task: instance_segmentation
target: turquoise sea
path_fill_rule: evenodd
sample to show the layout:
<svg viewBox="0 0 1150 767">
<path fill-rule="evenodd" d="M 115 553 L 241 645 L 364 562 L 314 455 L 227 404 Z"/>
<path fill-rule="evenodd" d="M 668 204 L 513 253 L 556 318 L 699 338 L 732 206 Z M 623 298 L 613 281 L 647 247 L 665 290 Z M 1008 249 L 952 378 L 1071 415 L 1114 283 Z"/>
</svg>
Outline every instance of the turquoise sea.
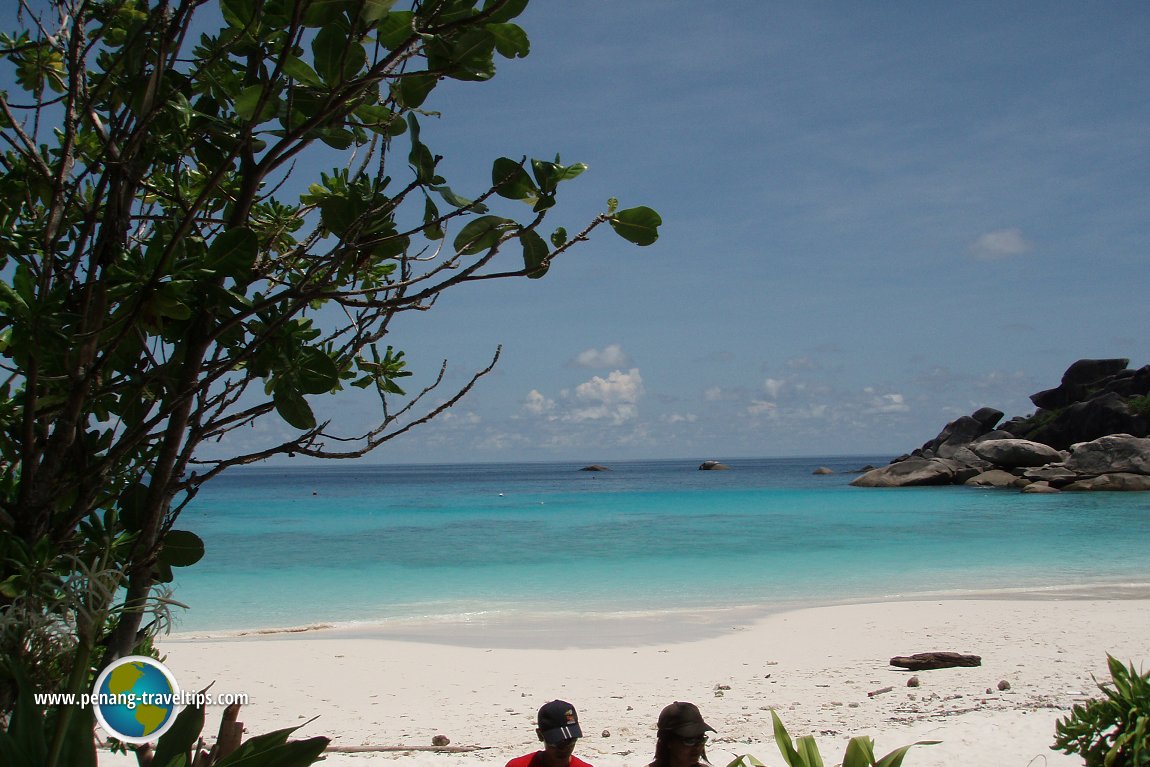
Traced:
<svg viewBox="0 0 1150 767">
<path fill-rule="evenodd" d="M 190 607 L 177 613 L 176 631 L 193 632 L 303 626 L 319 623 L 379 626 L 540 616 L 632 615 L 725 608 L 767 609 L 816 603 L 990 593 L 1145 592 L 1150 586 L 1150 493 L 1033 495 L 962 487 L 879 489 L 850 488 L 853 468 L 886 464 L 887 457 L 730 460 L 731 471 L 698 471 L 698 461 L 620 462 L 606 472 L 583 472 L 573 463 L 406 466 L 338 466 L 237 469 L 208 484 L 181 517 L 178 525 L 203 537 L 208 551 L 201 563 L 178 573 L 174 597 Z M 827 477 L 811 474 L 821 465 L 836 471 Z"/>
</svg>

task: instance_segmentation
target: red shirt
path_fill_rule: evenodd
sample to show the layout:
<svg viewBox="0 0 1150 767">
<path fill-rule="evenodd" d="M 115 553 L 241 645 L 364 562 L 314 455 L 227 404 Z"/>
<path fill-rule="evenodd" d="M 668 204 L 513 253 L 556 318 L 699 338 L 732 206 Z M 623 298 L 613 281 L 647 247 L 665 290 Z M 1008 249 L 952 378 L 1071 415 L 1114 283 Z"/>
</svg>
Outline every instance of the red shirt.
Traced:
<svg viewBox="0 0 1150 767">
<path fill-rule="evenodd" d="M 537 751 L 537 752 L 514 758 L 507 763 L 506 767 L 542 767 L 543 761 L 544 751 Z M 592 767 L 591 765 L 575 756 L 573 754 L 570 758 L 570 767 Z"/>
</svg>

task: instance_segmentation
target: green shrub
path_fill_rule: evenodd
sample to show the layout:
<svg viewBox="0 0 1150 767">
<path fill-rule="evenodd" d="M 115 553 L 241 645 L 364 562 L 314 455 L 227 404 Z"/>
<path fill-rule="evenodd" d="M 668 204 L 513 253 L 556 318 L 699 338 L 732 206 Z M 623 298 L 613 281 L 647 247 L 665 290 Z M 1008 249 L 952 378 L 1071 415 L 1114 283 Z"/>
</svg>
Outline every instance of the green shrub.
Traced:
<svg viewBox="0 0 1150 767">
<path fill-rule="evenodd" d="M 823 767 L 823 761 L 813 736 L 804 736 L 793 741 L 776 713 L 772 711 L 775 740 L 784 761 L 790 767 Z M 923 741 L 898 748 L 876 761 L 873 739 L 867 736 L 859 736 L 851 739 L 848 744 L 840 767 L 900 767 L 908 750 L 915 745 L 931 745 L 939 741 Z M 752 755 L 742 755 L 729 763 L 726 767 L 765 767 L 765 765 Z"/>
<path fill-rule="evenodd" d="M 1126 666 L 1107 654 L 1111 682 L 1097 684 L 1105 697 L 1074 706 L 1070 714 L 1056 723 L 1056 738 L 1052 749 L 1082 756 L 1087 767 L 1150 767 L 1150 672 L 1138 674 L 1132 665 Z"/>
</svg>

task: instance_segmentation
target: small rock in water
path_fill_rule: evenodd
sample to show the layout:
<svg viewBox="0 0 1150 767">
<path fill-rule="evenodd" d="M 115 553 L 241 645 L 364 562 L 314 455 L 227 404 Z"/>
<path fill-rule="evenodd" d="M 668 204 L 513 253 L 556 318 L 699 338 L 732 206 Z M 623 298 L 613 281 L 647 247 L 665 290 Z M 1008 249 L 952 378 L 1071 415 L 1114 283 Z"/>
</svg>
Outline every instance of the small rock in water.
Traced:
<svg viewBox="0 0 1150 767">
<path fill-rule="evenodd" d="M 432 738 L 432 745 L 439 747 L 446 746 L 450 744 L 450 739 L 444 735 L 440 734 L 436 735 Z"/>
</svg>

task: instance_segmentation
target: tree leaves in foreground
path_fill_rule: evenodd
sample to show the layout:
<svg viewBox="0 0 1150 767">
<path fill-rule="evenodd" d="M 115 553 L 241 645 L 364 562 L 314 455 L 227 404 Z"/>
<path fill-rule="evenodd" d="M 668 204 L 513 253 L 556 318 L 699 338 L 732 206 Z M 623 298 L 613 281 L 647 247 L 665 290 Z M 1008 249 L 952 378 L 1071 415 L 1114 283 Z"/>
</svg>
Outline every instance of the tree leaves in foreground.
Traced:
<svg viewBox="0 0 1150 767">
<path fill-rule="evenodd" d="M 440 172 L 441 157 L 421 137 L 435 88 L 446 79 L 482 83 L 495 75 L 497 63 L 529 55 L 529 38 L 516 22 L 528 0 L 21 0 L 0 42 L 0 202 L 0 640 L 7 666 L 22 665 L 36 685 L 81 692 L 93 668 L 126 654 L 164 623 L 170 599 L 153 588 L 203 556 L 203 542 L 174 524 L 199 487 L 229 467 L 287 454 L 340 459 L 360 456 L 451 408 L 495 363 L 499 354 L 455 391 L 440 392 L 444 369 L 425 389 L 407 392 L 404 352 L 384 342 L 395 316 L 430 309 L 444 291 L 473 281 L 544 276 L 553 262 L 604 224 L 638 246 L 654 242 L 661 221 L 647 208 L 608 209 L 574 231 L 547 223 L 564 186 L 587 168 L 553 159 L 494 157 L 489 187 L 454 187 Z M 377 393 L 380 417 L 356 433 L 337 433 L 313 404 L 350 386 Z M 0 714 L 15 705 L 15 677 L 0 674 Z M 208 459 L 202 447 L 221 443 L 233 453 Z"/>
</svg>

